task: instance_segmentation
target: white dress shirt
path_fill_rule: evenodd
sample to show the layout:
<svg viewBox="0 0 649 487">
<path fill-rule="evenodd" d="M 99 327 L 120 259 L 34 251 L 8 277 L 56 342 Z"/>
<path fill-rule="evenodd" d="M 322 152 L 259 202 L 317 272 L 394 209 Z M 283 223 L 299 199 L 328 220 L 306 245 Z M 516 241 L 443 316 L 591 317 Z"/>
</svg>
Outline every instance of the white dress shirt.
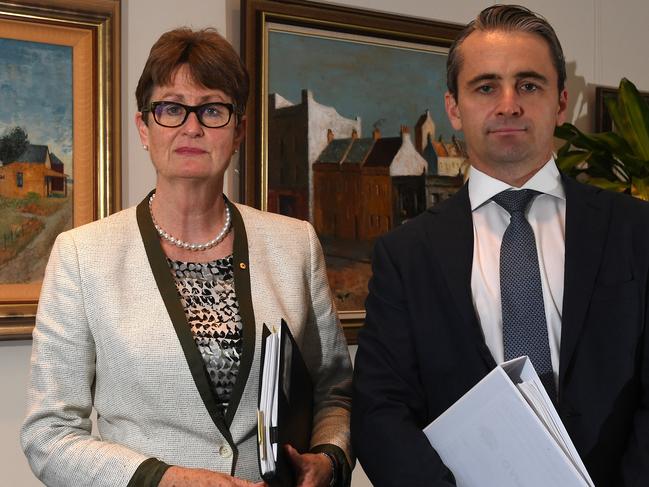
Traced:
<svg viewBox="0 0 649 487">
<path fill-rule="evenodd" d="M 507 189 L 531 189 L 542 193 L 533 200 L 526 215 L 535 235 L 553 371 L 556 385 L 558 379 L 565 254 L 565 211 L 566 207 L 565 192 L 554 159 L 550 159 L 535 175 L 520 188 L 514 188 L 471 167 L 468 188 L 473 220 L 474 240 L 471 286 L 474 306 L 488 347 L 497 363 L 504 361 L 503 331 L 499 266 L 501 242 L 510 220 L 510 214 L 490 198 Z"/>
</svg>

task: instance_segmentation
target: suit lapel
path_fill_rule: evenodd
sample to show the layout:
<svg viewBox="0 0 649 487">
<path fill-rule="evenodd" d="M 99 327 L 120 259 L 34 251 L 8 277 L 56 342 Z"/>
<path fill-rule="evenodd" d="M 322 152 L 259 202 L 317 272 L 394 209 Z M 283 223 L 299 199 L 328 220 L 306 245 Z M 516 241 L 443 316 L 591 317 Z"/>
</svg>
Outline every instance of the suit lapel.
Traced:
<svg viewBox="0 0 649 487">
<path fill-rule="evenodd" d="M 151 193 L 138 205 L 136 212 L 138 226 L 141 234 L 150 266 L 158 288 L 177 335 L 198 391 L 212 420 L 223 436 L 237 455 L 237 449 L 224 418 L 219 409 L 216 400 L 212 391 L 202 358 L 193 338 L 172 276 L 170 271 L 149 211 L 148 200 Z"/>
<path fill-rule="evenodd" d="M 584 323 L 602 255 L 608 228 L 609 206 L 602 203 L 602 199 L 595 197 L 600 190 L 582 185 L 564 175 L 563 180 L 566 196 L 565 266 L 560 358 L 559 385 L 563 382 Z"/>
<path fill-rule="evenodd" d="M 248 380 L 252 366 L 255 348 L 256 332 L 256 325 L 252 301 L 250 277 L 250 269 L 247 234 L 241 214 L 234 204 L 230 204 L 234 234 L 233 267 L 236 294 L 239 305 L 239 310 L 243 327 L 243 351 L 241 356 L 238 374 L 229 402 L 225 418 L 227 425 L 231 425 Z"/>
<path fill-rule="evenodd" d="M 471 280 L 474 240 L 472 215 L 467 184 L 465 184 L 454 197 L 429 210 L 435 217 L 434 225 L 430 225 L 427 229 L 427 241 L 431 243 L 434 248 L 434 252 L 458 312 L 462 318 L 462 323 L 470 330 L 487 367 L 491 369 L 495 367 L 496 363 L 485 342 L 483 333 L 477 318 L 473 303 L 471 287 Z"/>
</svg>

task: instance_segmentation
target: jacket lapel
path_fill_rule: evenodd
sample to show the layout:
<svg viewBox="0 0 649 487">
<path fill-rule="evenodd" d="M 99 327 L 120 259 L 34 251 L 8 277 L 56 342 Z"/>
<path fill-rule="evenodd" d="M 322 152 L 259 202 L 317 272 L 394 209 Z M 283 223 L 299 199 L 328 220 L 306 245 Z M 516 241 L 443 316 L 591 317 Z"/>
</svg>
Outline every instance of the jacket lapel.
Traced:
<svg viewBox="0 0 649 487">
<path fill-rule="evenodd" d="M 195 343 L 182 306 L 170 271 L 149 211 L 148 200 L 151 193 L 138 205 L 136 212 L 137 221 L 151 269 L 162 298 L 177 335 L 198 391 L 213 422 L 237 455 L 237 450 L 225 420 L 218 407 L 207 376 L 202 358 Z"/>
<path fill-rule="evenodd" d="M 560 387 L 563 382 L 582 329 L 595 282 L 607 234 L 610 207 L 602 202 L 604 200 L 595 196 L 602 190 L 580 184 L 572 179 L 564 176 L 563 181 L 566 194 L 566 221 L 564 281 L 559 380 Z"/>
<path fill-rule="evenodd" d="M 496 363 L 485 342 L 483 333 L 477 318 L 473 303 L 471 287 L 471 279 L 474 241 L 472 216 L 467 183 L 455 195 L 437 206 L 429 210 L 435 217 L 434 225 L 430 225 L 427 229 L 427 241 L 431 243 L 440 268 L 446 281 L 455 306 L 462 319 L 462 323 L 470 330 L 480 352 L 489 370 L 495 367 Z"/>
<path fill-rule="evenodd" d="M 234 204 L 230 204 L 234 234 L 233 267 L 236 294 L 239 305 L 239 310 L 243 327 L 243 351 L 240 361 L 238 375 L 229 402 L 225 418 L 228 427 L 231 425 L 245 388 L 249 377 L 254 356 L 256 335 L 256 325 L 252 301 L 250 277 L 250 268 L 247 236 L 243 220 L 239 211 Z"/>
</svg>

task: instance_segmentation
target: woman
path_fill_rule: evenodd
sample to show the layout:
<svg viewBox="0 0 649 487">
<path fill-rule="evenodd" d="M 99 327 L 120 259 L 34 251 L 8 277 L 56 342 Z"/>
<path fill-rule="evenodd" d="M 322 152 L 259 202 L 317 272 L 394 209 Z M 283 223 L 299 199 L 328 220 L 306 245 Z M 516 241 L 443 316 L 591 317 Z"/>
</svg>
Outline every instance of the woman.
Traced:
<svg viewBox="0 0 649 487">
<path fill-rule="evenodd" d="M 156 189 L 137 206 L 60 235 L 52 251 L 43 285 L 34 334 L 28 413 L 21 434 L 22 445 L 36 475 L 49 486 L 238 486 L 261 485 L 257 460 L 256 417 L 259 383 L 261 327 L 277 325 L 285 318 L 302 352 L 314 382 L 314 422 L 310 453 L 299 454 L 288 447 L 300 486 L 348 485 L 352 461 L 349 443 L 350 382 L 351 370 L 348 352 L 328 289 L 322 253 L 315 233 L 308 223 L 230 203 L 222 193 L 225 172 L 244 135 L 248 77 L 244 66 L 229 44 L 213 30 L 178 29 L 164 34 L 153 46 L 136 91 L 139 110 L 136 122 L 144 149 L 148 151 L 157 173 Z M 97 409 L 100 438 L 91 436 L 91 407 Z"/>
</svg>

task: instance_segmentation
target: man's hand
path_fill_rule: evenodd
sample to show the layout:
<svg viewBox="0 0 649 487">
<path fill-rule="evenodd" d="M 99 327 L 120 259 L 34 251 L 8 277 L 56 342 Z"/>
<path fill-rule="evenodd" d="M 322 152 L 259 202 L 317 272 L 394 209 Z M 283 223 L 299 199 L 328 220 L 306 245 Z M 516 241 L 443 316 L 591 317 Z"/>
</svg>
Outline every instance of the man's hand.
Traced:
<svg viewBox="0 0 649 487">
<path fill-rule="evenodd" d="M 208 470 L 202 469 L 195 469 L 172 466 L 164 474 L 159 484 L 159 487 L 268 487 L 264 482 L 255 483 L 233 477 L 229 475 Z"/>
<path fill-rule="evenodd" d="M 285 449 L 295 469 L 297 481 L 297 487 L 329 487 L 332 477 L 332 467 L 331 462 L 324 454 L 314 454 L 310 453 L 300 454 L 291 445 L 286 445 Z"/>
</svg>

